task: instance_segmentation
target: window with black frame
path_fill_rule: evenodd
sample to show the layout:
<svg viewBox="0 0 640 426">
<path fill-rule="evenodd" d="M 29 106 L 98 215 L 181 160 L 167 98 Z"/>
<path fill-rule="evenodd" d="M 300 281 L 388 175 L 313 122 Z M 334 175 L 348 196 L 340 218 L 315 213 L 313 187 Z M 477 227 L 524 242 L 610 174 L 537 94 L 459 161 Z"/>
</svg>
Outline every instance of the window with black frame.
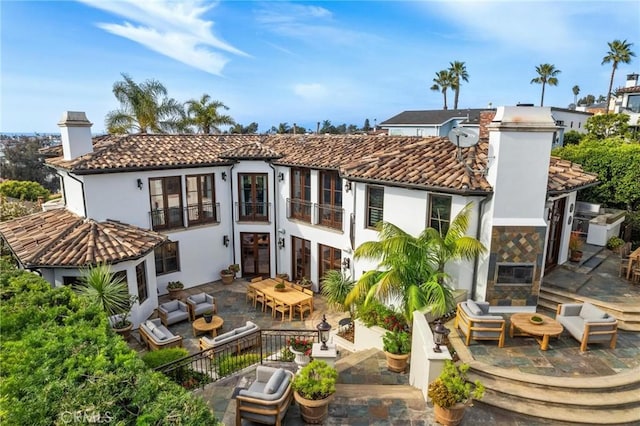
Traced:
<svg viewBox="0 0 640 426">
<path fill-rule="evenodd" d="M 367 186 L 367 219 L 366 226 L 369 228 L 375 228 L 378 223 L 383 220 L 384 191 L 384 187 L 375 186 Z"/>
<path fill-rule="evenodd" d="M 429 214 L 428 218 L 429 220 L 427 226 L 436 229 L 443 237 L 447 232 L 448 231 L 451 218 L 451 196 L 445 196 L 432 194 L 429 198 Z"/>
</svg>

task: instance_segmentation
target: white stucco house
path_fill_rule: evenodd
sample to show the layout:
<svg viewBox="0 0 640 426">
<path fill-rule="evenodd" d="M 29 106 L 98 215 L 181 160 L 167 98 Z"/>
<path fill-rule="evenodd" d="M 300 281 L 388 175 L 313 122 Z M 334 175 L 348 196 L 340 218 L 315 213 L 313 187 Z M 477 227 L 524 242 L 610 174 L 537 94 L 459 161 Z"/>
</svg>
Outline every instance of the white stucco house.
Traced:
<svg viewBox="0 0 640 426">
<path fill-rule="evenodd" d="M 595 175 L 584 172 L 578 165 L 549 156 L 558 126 L 549 108 L 525 107 L 503 107 L 478 113 L 479 144 L 459 149 L 444 137 L 342 135 L 112 135 L 90 138 L 90 124 L 84 113 L 67 112 L 60 123 L 63 144 L 57 156 L 46 161 L 61 177 L 64 196 L 62 207 L 0 224 L 0 238 L 24 268 L 38 270 L 53 286 L 67 285 L 80 275 L 80 267 L 108 261 L 115 271 L 126 273 L 130 291 L 141 299 L 133 318 L 136 325 L 150 315 L 169 281 L 181 280 L 187 288 L 219 279 L 220 270 L 236 262 L 243 277 L 289 275 L 291 279 L 310 278 L 315 291 L 320 290 L 320 279 L 328 269 L 342 269 L 356 278 L 375 266 L 353 258 L 353 250 L 363 242 L 378 238 L 374 228 L 379 220 L 389 221 L 416 235 L 428 225 L 445 231 L 450 221 L 469 201 L 474 205 L 469 233 L 483 242 L 489 253 L 473 261 L 447 265 L 453 287 L 466 290 L 473 299 L 490 301 L 495 310 L 532 309 L 536 304 L 544 269 L 567 261 L 568 239 L 577 190 L 598 183 Z"/>
<path fill-rule="evenodd" d="M 629 115 L 629 122 L 630 130 L 637 135 L 640 130 L 640 87 L 638 84 L 639 74 L 635 73 L 627 75 L 625 86 L 616 90 L 615 94 L 611 100 L 613 105 L 609 108 L 616 113 L 623 113 Z"/>
</svg>

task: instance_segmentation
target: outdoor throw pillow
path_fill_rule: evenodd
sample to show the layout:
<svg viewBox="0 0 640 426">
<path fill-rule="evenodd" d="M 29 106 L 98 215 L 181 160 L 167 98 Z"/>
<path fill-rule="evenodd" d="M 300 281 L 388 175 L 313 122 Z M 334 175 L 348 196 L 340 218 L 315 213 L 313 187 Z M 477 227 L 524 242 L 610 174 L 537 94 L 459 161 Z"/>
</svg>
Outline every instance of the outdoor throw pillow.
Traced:
<svg viewBox="0 0 640 426">
<path fill-rule="evenodd" d="M 265 385 L 264 392 L 268 394 L 272 394 L 276 392 L 280 386 L 280 385 L 286 374 L 283 368 L 278 368 L 273 374 Z"/>
<path fill-rule="evenodd" d="M 152 322 L 154 321 L 148 320 L 145 323 L 146 327 L 152 332 L 156 329 L 156 327 L 155 323 Z"/>
<path fill-rule="evenodd" d="M 179 305 L 177 300 L 173 300 L 173 301 L 168 302 L 161 305 L 166 311 L 171 312 L 177 310 Z"/>
<path fill-rule="evenodd" d="M 199 293 L 201 294 L 198 294 L 191 296 L 191 300 L 197 304 L 204 303 L 206 300 L 206 295 L 203 293 Z"/>
<path fill-rule="evenodd" d="M 161 330 L 157 328 L 156 328 L 151 332 L 160 340 L 166 340 L 167 338 L 166 334 Z"/>
<path fill-rule="evenodd" d="M 470 312 L 474 315 L 482 315 L 483 313 L 482 309 L 475 303 L 475 301 L 469 299 L 468 301 L 467 299 L 467 307 Z"/>
<path fill-rule="evenodd" d="M 605 313 L 591 304 L 587 302 L 585 302 L 582 307 L 580 313 L 580 317 L 586 320 L 597 320 L 605 318 Z"/>
</svg>

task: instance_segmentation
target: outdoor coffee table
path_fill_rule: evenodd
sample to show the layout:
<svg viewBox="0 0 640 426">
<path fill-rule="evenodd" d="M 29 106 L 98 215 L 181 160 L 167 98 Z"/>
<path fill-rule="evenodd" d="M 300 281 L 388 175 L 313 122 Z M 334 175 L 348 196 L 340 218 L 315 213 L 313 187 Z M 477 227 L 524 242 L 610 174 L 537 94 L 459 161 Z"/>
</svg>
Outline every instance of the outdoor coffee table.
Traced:
<svg viewBox="0 0 640 426">
<path fill-rule="evenodd" d="M 202 333 L 211 332 L 211 337 L 216 337 L 217 333 L 217 329 L 221 328 L 224 324 L 224 320 L 218 316 L 213 316 L 211 322 L 207 323 L 203 318 L 196 319 L 192 324 L 194 338 L 198 333 Z"/>
<path fill-rule="evenodd" d="M 548 350 L 549 338 L 552 337 L 557 337 L 562 333 L 563 327 L 559 322 L 545 315 L 534 313 L 515 313 L 510 318 L 510 327 L 509 334 L 512 339 L 515 336 L 530 336 L 536 338 L 536 339 L 540 345 L 540 349 L 544 351 Z M 542 317 L 543 321 L 541 324 L 533 324 L 530 320 L 532 316 Z"/>
</svg>

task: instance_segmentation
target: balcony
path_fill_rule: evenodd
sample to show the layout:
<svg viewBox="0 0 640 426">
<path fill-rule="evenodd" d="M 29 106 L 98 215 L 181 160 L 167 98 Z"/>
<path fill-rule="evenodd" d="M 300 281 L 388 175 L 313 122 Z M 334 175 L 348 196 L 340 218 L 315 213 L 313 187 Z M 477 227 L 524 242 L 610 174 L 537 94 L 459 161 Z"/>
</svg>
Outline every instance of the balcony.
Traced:
<svg viewBox="0 0 640 426">
<path fill-rule="evenodd" d="M 343 221 L 344 209 L 338 206 L 330 205 L 316 204 L 316 215 L 315 213 L 316 224 L 324 226 L 342 231 L 343 227 Z"/>
<path fill-rule="evenodd" d="M 237 221 L 242 222 L 269 222 L 269 212 L 271 207 L 271 203 L 265 202 L 237 202 L 236 205 Z"/>
<path fill-rule="evenodd" d="M 200 204 L 191 205 L 185 208 L 175 207 L 156 209 L 150 212 L 151 224 L 154 231 L 185 228 L 185 218 L 186 216 L 188 226 L 193 226 L 205 224 L 214 224 L 220 222 L 220 203 L 204 203 Z"/>
<path fill-rule="evenodd" d="M 287 199 L 287 217 L 300 220 L 309 223 L 311 223 L 312 202 L 299 199 Z"/>
</svg>

